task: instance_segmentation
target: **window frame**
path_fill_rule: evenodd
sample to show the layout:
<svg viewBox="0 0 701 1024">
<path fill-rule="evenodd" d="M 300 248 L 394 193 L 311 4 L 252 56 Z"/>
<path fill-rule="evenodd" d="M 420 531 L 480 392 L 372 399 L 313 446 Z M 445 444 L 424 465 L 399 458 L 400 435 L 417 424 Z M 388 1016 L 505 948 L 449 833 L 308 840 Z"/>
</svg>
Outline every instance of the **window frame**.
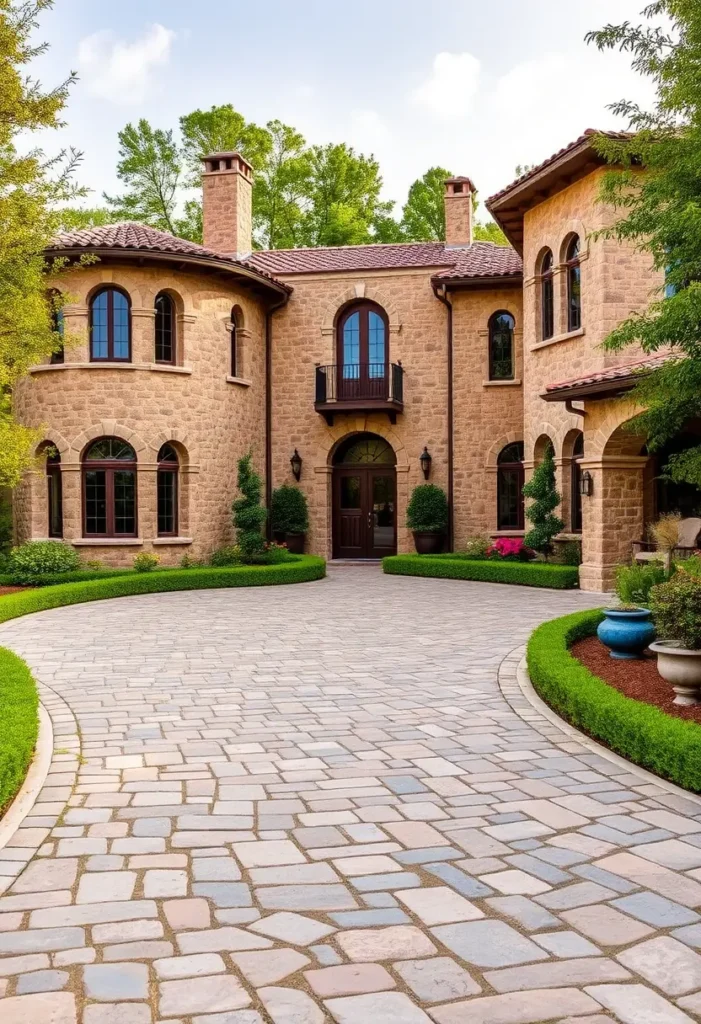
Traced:
<svg viewBox="0 0 701 1024">
<path fill-rule="evenodd" d="M 551 249 L 546 249 L 541 258 L 539 279 L 540 277 L 540 340 L 545 341 L 549 340 L 555 336 L 554 272 L 554 257 Z"/>
<path fill-rule="evenodd" d="M 63 499 L 61 462 L 60 453 L 46 458 L 47 498 L 48 525 L 47 534 L 50 539 L 63 539 L 64 534 L 63 519 Z M 55 498 L 59 525 L 55 530 L 54 525 L 54 500 Z"/>
<path fill-rule="evenodd" d="M 342 374 L 344 365 L 352 366 L 359 365 L 359 376 L 363 376 L 360 367 L 366 366 L 369 370 L 370 366 L 384 366 L 382 378 L 373 374 L 373 379 L 384 379 L 388 378 L 390 361 L 389 350 L 390 335 L 388 318 L 385 310 L 377 303 L 367 300 L 352 302 L 342 310 L 336 325 L 336 359 L 340 374 Z M 376 313 L 384 323 L 384 363 L 370 361 L 369 320 L 369 313 Z M 359 326 L 358 349 L 359 359 L 357 364 L 345 363 L 344 358 L 344 326 L 354 313 L 359 313 Z M 365 352 L 366 359 L 362 360 Z"/>
<path fill-rule="evenodd" d="M 518 441 L 509 443 L 502 448 L 497 457 L 497 497 L 496 509 L 497 531 L 521 531 L 525 529 L 525 508 L 523 496 L 523 488 L 525 481 L 525 473 L 523 459 L 523 442 Z M 516 511 L 516 525 L 502 523 L 501 513 L 501 499 L 506 481 L 514 473 L 516 477 L 518 504 Z M 521 461 L 500 461 L 503 454 L 514 445 L 520 445 L 521 455 Z"/>
<path fill-rule="evenodd" d="M 583 503 L 580 487 L 582 472 L 580 463 L 584 456 L 584 434 L 580 432 L 574 442 L 572 449 L 570 473 L 570 532 L 581 534 L 583 525 L 582 520 Z"/>
<path fill-rule="evenodd" d="M 238 347 L 238 325 L 236 319 L 236 311 L 232 309 L 230 320 L 231 320 L 230 335 L 230 364 L 229 368 L 231 377 L 238 378 L 238 373 L 239 356 Z"/>
<path fill-rule="evenodd" d="M 58 290 L 52 289 L 49 295 L 49 300 L 51 304 L 51 319 L 52 331 L 60 335 L 61 341 L 60 349 L 51 352 L 50 361 L 50 365 L 60 365 L 65 363 L 65 341 L 64 336 L 65 324 L 64 315 L 62 307 L 56 309 L 55 300 L 62 295 Z"/>
<path fill-rule="evenodd" d="M 155 316 L 154 325 L 154 362 L 159 365 L 177 365 L 177 323 L 175 302 L 170 294 L 166 291 L 160 291 L 154 301 Z M 159 340 L 159 318 L 164 315 L 158 308 L 159 301 L 167 302 L 169 310 L 170 325 L 168 329 L 170 334 L 170 359 L 158 358 Z M 163 346 L 162 338 L 160 339 L 161 348 Z M 164 330 L 161 326 L 162 334 Z"/>
<path fill-rule="evenodd" d="M 115 285 L 107 285 L 98 289 L 92 296 L 90 300 L 89 329 L 89 356 L 90 362 L 101 363 L 130 363 L 132 359 L 132 321 L 130 296 L 124 289 Z M 128 356 L 124 357 L 114 357 L 114 293 L 119 293 L 125 298 L 127 305 Z M 107 357 L 95 357 L 94 352 L 94 338 L 93 340 L 95 302 L 105 291 L 108 295 L 107 312 Z"/>
<path fill-rule="evenodd" d="M 490 317 L 488 323 L 489 367 L 489 373 L 488 380 L 493 381 L 513 381 L 516 377 L 514 336 L 516 324 L 515 317 L 507 310 L 496 310 Z M 508 317 L 512 323 L 509 329 L 510 339 L 510 374 L 496 376 L 495 367 L 494 339 L 497 333 L 505 333 L 501 330 L 496 328 L 497 320 L 501 317 Z"/>
<path fill-rule="evenodd" d="M 93 439 L 85 450 L 81 460 L 82 536 L 87 539 L 130 539 L 138 537 L 138 480 L 136 451 L 129 445 L 134 453 L 134 459 L 117 459 L 91 460 L 87 458 L 88 453 L 99 441 L 110 440 L 117 440 L 124 444 L 129 443 L 120 438 L 110 436 Z M 105 471 L 105 479 L 106 533 L 92 533 L 87 530 L 87 473 L 91 471 Z M 115 529 L 115 473 L 127 471 L 133 473 L 134 495 L 133 511 L 134 525 L 133 532 L 118 533 Z"/>
<path fill-rule="evenodd" d="M 568 333 L 581 329 L 582 325 L 581 263 L 581 244 L 579 236 L 575 234 L 568 239 L 565 254 L 565 264 L 567 280 L 567 329 Z M 577 301 L 573 306 L 574 285 L 575 279 L 577 283 Z M 576 251 L 574 255 L 570 254 L 576 246 Z"/>
<path fill-rule="evenodd" d="M 179 495 L 180 491 L 179 480 L 180 461 L 176 451 L 170 443 L 163 444 L 158 454 L 157 483 L 157 504 L 156 515 L 157 537 L 177 537 L 179 528 Z M 171 498 L 173 505 L 171 513 L 173 522 L 173 529 L 169 531 L 161 530 L 160 522 L 161 518 L 161 492 L 160 488 L 161 478 L 166 475 L 174 477 Z M 164 447 L 169 447 L 175 455 L 175 461 L 161 458 L 161 453 Z"/>
</svg>

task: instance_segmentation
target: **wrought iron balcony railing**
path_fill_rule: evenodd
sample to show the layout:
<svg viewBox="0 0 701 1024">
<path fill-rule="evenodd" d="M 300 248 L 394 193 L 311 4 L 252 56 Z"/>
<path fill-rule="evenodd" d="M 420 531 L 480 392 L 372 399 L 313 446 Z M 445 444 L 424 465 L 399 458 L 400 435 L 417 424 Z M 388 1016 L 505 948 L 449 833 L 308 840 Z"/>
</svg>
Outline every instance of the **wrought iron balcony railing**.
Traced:
<svg viewBox="0 0 701 1024">
<path fill-rule="evenodd" d="M 329 418 L 335 412 L 373 410 L 386 411 L 394 423 L 396 413 L 403 410 L 403 368 L 401 364 L 351 363 L 316 366 L 315 408 Z"/>
</svg>

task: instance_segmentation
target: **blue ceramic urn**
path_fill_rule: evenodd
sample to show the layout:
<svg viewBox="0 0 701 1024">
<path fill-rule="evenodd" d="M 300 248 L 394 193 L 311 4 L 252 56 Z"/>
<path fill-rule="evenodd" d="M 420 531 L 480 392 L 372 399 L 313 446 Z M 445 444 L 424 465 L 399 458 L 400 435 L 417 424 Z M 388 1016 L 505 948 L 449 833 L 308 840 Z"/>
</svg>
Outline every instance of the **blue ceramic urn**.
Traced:
<svg viewBox="0 0 701 1024">
<path fill-rule="evenodd" d="M 634 610 L 603 609 L 605 617 L 597 628 L 597 636 L 610 650 L 610 657 L 620 659 L 636 659 L 641 657 L 643 652 L 655 638 L 656 632 L 651 620 L 651 613 L 649 609 L 639 608 Z"/>
</svg>

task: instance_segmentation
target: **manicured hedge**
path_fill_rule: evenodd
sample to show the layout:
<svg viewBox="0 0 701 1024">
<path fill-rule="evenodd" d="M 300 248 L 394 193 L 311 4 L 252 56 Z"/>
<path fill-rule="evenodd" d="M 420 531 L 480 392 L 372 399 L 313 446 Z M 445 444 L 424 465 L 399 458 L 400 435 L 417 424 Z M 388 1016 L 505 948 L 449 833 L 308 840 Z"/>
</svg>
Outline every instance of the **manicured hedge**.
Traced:
<svg viewBox="0 0 701 1024">
<path fill-rule="evenodd" d="M 35 684 L 28 667 L 23 660 L 10 651 L 0 648 L 0 816 L 16 794 L 24 779 L 30 764 L 37 738 L 38 726 L 37 710 L 38 698 Z"/>
<path fill-rule="evenodd" d="M 383 571 L 389 574 L 513 584 L 535 587 L 543 587 L 559 589 L 572 589 L 579 585 L 578 567 L 542 562 L 515 562 L 491 560 L 471 560 L 462 556 L 440 555 L 398 555 L 383 558 Z"/>
<path fill-rule="evenodd" d="M 274 585 L 298 583 L 320 579 L 325 576 L 325 559 L 314 556 L 294 556 L 294 560 L 274 565 L 179 569 L 137 573 L 132 571 L 104 578 L 33 589 L 0 597 L 0 623 L 21 615 L 62 606 L 108 598 L 173 591 Z"/>
<path fill-rule="evenodd" d="M 627 697 L 592 673 L 569 652 L 569 647 L 578 640 L 593 635 L 602 617 L 601 611 L 587 611 L 559 618 L 544 624 L 534 631 L 529 641 L 527 654 L 528 668 L 533 686 L 544 701 L 567 721 L 631 761 L 691 791 L 701 792 L 701 725 L 667 715 L 657 708 Z"/>
</svg>

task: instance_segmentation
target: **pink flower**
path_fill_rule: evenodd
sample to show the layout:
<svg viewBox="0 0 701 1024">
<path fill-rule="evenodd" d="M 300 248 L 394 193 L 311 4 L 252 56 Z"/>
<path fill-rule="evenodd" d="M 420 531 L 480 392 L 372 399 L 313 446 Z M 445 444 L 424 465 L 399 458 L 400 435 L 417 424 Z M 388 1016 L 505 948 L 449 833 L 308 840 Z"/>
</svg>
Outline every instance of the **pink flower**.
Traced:
<svg viewBox="0 0 701 1024">
<path fill-rule="evenodd" d="M 521 538 L 499 538 L 492 544 L 488 550 L 488 555 L 496 555 L 503 558 L 510 557 L 518 557 L 520 556 L 524 546 Z"/>
</svg>

